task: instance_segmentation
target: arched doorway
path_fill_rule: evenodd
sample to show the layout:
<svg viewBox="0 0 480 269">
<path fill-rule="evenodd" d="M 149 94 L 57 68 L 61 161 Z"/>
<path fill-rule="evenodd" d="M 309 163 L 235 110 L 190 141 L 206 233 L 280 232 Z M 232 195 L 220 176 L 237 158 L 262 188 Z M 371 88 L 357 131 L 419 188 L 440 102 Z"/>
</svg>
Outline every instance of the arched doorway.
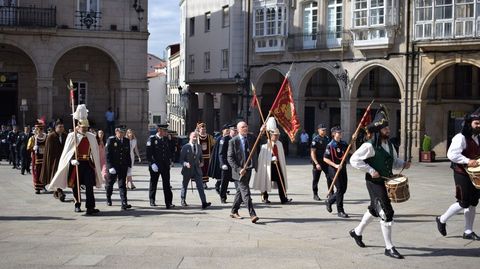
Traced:
<svg viewBox="0 0 480 269">
<path fill-rule="evenodd" d="M 401 142 L 401 103 L 400 105 L 401 94 L 400 87 L 396 79 L 388 69 L 378 66 L 374 66 L 366 72 L 358 88 L 357 94 L 358 104 L 356 114 L 356 123 L 358 123 L 363 115 L 366 108 L 373 98 L 375 102 L 374 108 L 370 111 L 373 119 L 379 104 L 383 104 L 387 107 L 389 114 L 389 125 L 391 133 L 390 137 L 393 144 L 395 145 L 397 152 L 399 152 L 399 146 Z"/>
<path fill-rule="evenodd" d="M 119 71 L 117 65 L 108 54 L 99 49 L 91 47 L 79 47 L 70 50 L 62 55 L 56 64 L 53 72 L 54 86 L 52 101 L 53 106 L 52 113 L 53 118 L 63 118 L 67 115 L 71 115 L 71 108 L 69 100 L 69 95 L 66 86 L 71 78 L 77 90 L 75 96 L 75 104 L 86 104 L 89 111 L 89 115 L 90 125 L 95 128 L 106 129 L 106 123 L 104 115 L 108 107 L 112 107 L 118 118 L 120 105 L 119 102 Z M 70 126 L 70 120 L 65 123 Z"/>
<path fill-rule="evenodd" d="M 267 71 L 260 77 L 257 89 L 262 110 L 262 113 L 266 116 L 274 102 L 277 94 L 281 86 L 284 79 L 284 75 L 275 69 L 271 69 Z"/>
<path fill-rule="evenodd" d="M 304 128 L 310 136 L 316 132 L 316 125 L 319 123 L 324 123 L 327 127 L 340 126 L 341 124 L 341 108 L 339 100 L 341 96 L 340 88 L 337 80 L 332 73 L 325 69 L 321 68 L 312 72 L 312 74 L 308 79 L 305 90 Z"/>
<path fill-rule="evenodd" d="M 7 120 L 11 119 L 12 115 L 16 115 L 17 125 L 31 124 L 37 115 L 34 111 L 37 111 L 36 105 L 37 95 L 37 70 L 35 65 L 31 58 L 23 51 L 15 46 L 4 44 L 0 44 L 0 109 L 0 123 L 4 124 Z M 27 112 L 23 110 L 28 109 Z M 23 118 L 25 115 L 25 121 Z"/>
<path fill-rule="evenodd" d="M 461 125 L 465 114 L 474 111 L 480 104 L 479 98 L 480 96 L 480 69 L 474 65 L 468 64 L 452 64 L 438 71 L 431 81 L 422 92 L 422 99 L 423 103 L 422 110 L 422 116 L 420 130 L 424 130 L 420 134 L 421 139 L 425 133 L 432 137 L 432 149 L 438 157 L 445 157 L 452 138 L 457 133 L 461 130 Z"/>
</svg>

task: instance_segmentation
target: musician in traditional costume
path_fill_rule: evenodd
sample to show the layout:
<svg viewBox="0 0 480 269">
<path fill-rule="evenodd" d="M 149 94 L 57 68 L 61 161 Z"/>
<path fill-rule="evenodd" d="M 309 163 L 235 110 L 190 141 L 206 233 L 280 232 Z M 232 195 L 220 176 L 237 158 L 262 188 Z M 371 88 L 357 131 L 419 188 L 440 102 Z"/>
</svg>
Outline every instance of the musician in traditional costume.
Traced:
<svg viewBox="0 0 480 269">
<path fill-rule="evenodd" d="M 44 121 L 39 119 L 35 125 L 35 135 L 30 138 L 28 143 L 27 148 L 31 153 L 32 163 L 32 172 L 34 189 L 36 194 L 40 194 L 40 191 L 45 189 L 45 185 L 40 176 L 41 174 L 44 156 L 45 146 L 47 136 L 44 130 L 45 125 Z"/>
<path fill-rule="evenodd" d="M 480 194 L 480 185 L 475 187 L 466 170 L 468 168 L 474 168 L 479 166 L 480 148 L 480 108 L 474 112 L 466 116 L 463 125 L 462 131 L 454 136 L 447 153 L 447 156 L 452 163 L 453 174 L 456 192 L 456 196 L 457 201 L 451 205 L 443 215 L 436 217 L 437 227 L 439 231 L 443 236 L 447 236 L 446 226 L 446 222 L 452 217 L 461 211 L 464 210 L 465 226 L 463 235 L 463 239 L 472 240 L 480 240 L 480 236 L 476 235 L 473 231 L 473 226 L 476 212 L 476 208 L 479 202 Z"/>
<path fill-rule="evenodd" d="M 48 135 L 46 140 L 45 147 L 44 161 L 42 167 L 40 177 L 44 185 L 48 185 L 55 174 L 58 168 L 59 163 L 60 159 L 66 140 L 67 135 L 65 132 L 64 125 L 62 121 L 58 119 L 55 122 L 55 130 Z M 62 189 L 58 188 L 60 189 L 55 190 L 53 196 L 63 202 L 65 201 L 65 195 Z"/>
<path fill-rule="evenodd" d="M 201 148 L 202 152 L 202 156 L 204 165 L 203 164 L 202 171 L 203 175 L 202 177 L 204 184 L 204 188 L 208 190 L 207 183 L 209 180 L 208 169 L 212 152 L 213 147 L 215 143 L 215 140 L 212 135 L 208 134 L 207 133 L 206 124 L 202 122 L 201 122 L 197 124 L 198 142 Z"/>
<path fill-rule="evenodd" d="M 265 203 L 271 203 L 268 199 L 268 192 L 270 192 L 272 188 L 278 189 L 278 193 L 282 204 L 288 203 L 292 201 L 287 197 L 286 193 L 288 185 L 287 180 L 286 165 L 285 156 L 282 144 L 279 140 L 280 132 L 278 128 L 267 130 L 270 138 L 266 143 L 261 146 L 258 161 L 258 170 L 254 177 L 253 189 L 260 190 L 262 197 L 262 201 Z"/>
<path fill-rule="evenodd" d="M 366 247 L 362 240 L 362 234 L 367 225 L 373 220 L 373 217 L 381 217 L 380 225 L 385 243 L 385 249 L 384 254 L 389 257 L 400 259 L 405 258 L 396 249 L 393 244 L 391 237 L 394 212 L 385 185 L 384 179 L 392 176 L 392 169 L 409 168 L 411 162 L 405 162 L 397 157 L 397 153 L 393 145 L 389 140 L 390 136 L 390 132 L 386 108 L 382 106 L 377 112 L 372 123 L 367 126 L 368 130 L 372 135 L 372 139 L 362 144 L 354 154 L 350 157 L 350 162 L 352 166 L 365 172 L 366 185 L 370 198 L 370 204 L 359 225 L 348 233 L 355 240 L 358 246 L 362 247 Z"/>
<path fill-rule="evenodd" d="M 75 212 L 82 212 L 81 207 L 81 198 L 78 184 L 85 186 L 86 201 L 85 204 L 87 215 L 92 215 L 100 212 L 95 207 L 95 200 L 93 187 L 102 188 L 102 178 L 98 144 L 95 135 L 88 131 L 89 125 L 87 117 L 89 112 L 84 105 L 79 105 L 73 116 L 78 122 L 75 132 L 69 133 L 66 139 L 64 148 L 61 155 L 57 171 L 48 187 L 49 190 L 63 189 L 67 187 L 72 188 L 75 202 Z M 78 167 L 78 181 L 77 176 L 76 167 Z"/>
</svg>

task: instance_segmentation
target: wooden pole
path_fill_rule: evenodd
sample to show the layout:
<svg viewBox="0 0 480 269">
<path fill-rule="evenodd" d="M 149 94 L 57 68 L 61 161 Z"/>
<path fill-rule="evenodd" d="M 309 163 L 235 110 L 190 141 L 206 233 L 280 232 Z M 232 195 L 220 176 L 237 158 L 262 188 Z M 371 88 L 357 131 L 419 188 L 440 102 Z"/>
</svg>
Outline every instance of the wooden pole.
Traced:
<svg viewBox="0 0 480 269">
<path fill-rule="evenodd" d="M 330 193 L 332 190 L 338 177 L 340 171 L 343 167 L 344 163 L 353 143 L 355 141 L 362 124 L 363 121 L 367 114 L 370 110 L 371 105 L 373 104 L 374 100 L 371 101 L 371 102 L 364 113 L 361 120 L 357 127 L 347 148 L 339 166 L 334 177 L 330 186 L 329 187 L 328 193 Z"/>
<path fill-rule="evenodd" d="M 75 112 L 74 103 L 74 90 L 72 81 L 70 80 L 69 86 L 71 103 L 72 113 L 72 119 L 74 134 L 74 145 L 75 149 L 74 153 L 75 157 L 75 160 L 78 160 L 77 138 L 77 130 L 75 124 L 75 120 L 73 116 Z M 80 187 L 79 176 L 78 165 L 76 165 L 75 168 L 76 175 L 77 189 L 78 199 L 75 203 L 81 203 L 81 196 Z M 74 199 L 76 198 L 74 195 Z"/>
</svg>

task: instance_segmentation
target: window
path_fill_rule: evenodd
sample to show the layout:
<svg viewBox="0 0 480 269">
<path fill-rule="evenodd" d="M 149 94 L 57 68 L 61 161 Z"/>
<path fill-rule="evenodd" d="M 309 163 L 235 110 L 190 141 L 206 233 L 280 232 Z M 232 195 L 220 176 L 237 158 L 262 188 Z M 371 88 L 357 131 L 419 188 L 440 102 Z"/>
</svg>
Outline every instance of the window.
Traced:
<svg viewBox="0 0 480 269">
<path fill-rule="evenodd" d="M 210 24 L 211 18 L 211 14 L 210 12 L 206 12 L 204 18 L 205 16 L 205 32 L 209 32 L 210 31 L 211 23 Z"/>
<path fill-rule="evenodd" d="M 342 0 L 328 0 L 327 15 L 327 24 L 328 38 L 327 42 L 331 45 L 340 45 L 337 40 L 341 39 L 342 35 L 343 23 L 343 5 Z"/>
<path fill-rule="evenodd" d="M 195 32 L 195 17 L 191 17 L 193 18 L 190 18 L 189 22 L 189 26 L 190 32 L 189 30 L 190 36 L 194 36 Z"/>
<path fill-rule="evenodd" d="M 189 55 L 189 63 L 190 65 L 188 69 L 190 73 L 193 73 L 194 71 L 195 61 L 193 53 L 192 55 Z"/>
<path fill-rule="evenodd" d="M 262 9 L 257 9 L 255 12 L 255 35 L 258 36 L 263 36 L 264 34 L 264 10 Z"/>
<path fill-rule="evenodd" d="M 152 118 L 153 124 L 161 124 L 161 115 L 153 115 L 153 120 Z"/>
<path fill-rule="evenodd" d="M 438 39 L 458 37 L 460 38 L 476 36 L 480 33 L 479 22 L 480 14 L 479 10 L 480 4 L 480 0 L 415 0 L 415 39 Z"/>
<path fill-rule="evenodd" d="M 283 1 L 257 0 L 259 1 L 254 1 L 253 17 L 254 35 L 254 41 L 256 52 L 265 52 L 282 51 L 285 49 L 286 39 L 288 35 L 288 5 Z"/>
<path fill-rule="evenodd" d="M 206 72 L 210 71 L 210 52 L 205 52 L 204 55 L 204 71 Z"/>
<path fill-rule="evenodd" d="M 317 38 L 318 16 L 318 2 L 310 2 L 303 5 L 303 48 L 314 48 L 316 44 L 315 43 Z"/>
<path fill-rule="evenodd" d="M 229 50 L 227 49 L 223 49 L 222 52 L 222 69 L 228 69 L 229 67 Z"/>
<path fill-rule="evenodd" d="M 75 16 L 76 18 L 76 27 L 83 29 L 96 29 L 100 28 L 100 20 L 101 16 L 100 9 L 100 0 L 77 0 L 77 8 Z"/>
<path fill-rule="evenodd" d="M 75 104 L 76 105 L 83 104 L 87 104 L 87 82 L 74 82 L 73 85 L 75 89 L 78 89 L 74 92 L 75 98 L 74 96 Z"/>
<path fill-rule="evenodd" d="M 353 16 L 352 20 L 355 43 L 360 46 L 361 41 L 367 41 L 374 40 L 376 44 L 382 43 L 387 44 L 393 40 L 387 34 L 387 26 L 393 26 L 397 25 L 398 9 L 399 0 L 353 0 L 352 14 Z"/>
<path fill-rule="evenodd" d="M 228 27 L 230 23 L 230 19 L 229 6 L 225 6 L 223 7 L 222 8 L 222 27 Z"/>
<path fill-rule="evenodd" d="M 266 35 L 272 35 L 276 34 L 275 29 L 276 29 L 275 22 L 275 16 L 276 10 L 273 8 L 268 8 L 266 12 L 266 23 L 267 27 L 266 30 Z"/>
</svg>

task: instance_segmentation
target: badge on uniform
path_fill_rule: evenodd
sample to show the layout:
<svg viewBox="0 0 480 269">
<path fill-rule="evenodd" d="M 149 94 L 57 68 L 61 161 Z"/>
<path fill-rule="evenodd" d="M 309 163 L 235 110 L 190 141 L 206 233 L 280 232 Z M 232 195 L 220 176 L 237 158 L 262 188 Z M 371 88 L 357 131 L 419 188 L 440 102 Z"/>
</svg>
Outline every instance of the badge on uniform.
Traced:
<svg viewBox="0 0 480 269">
<path fill-rule="evenodd" d="M 339 148 L 337 148 L 337 152 L 340 153 L 341 151 L 341 149 Z"/>
<path fill-rule="evenodd" d="M 117 143 L 115 141 L 114 146 L 115 147 L 117 147 Z"/>
<path fill-rule="evenodd" d="M 159 141 L 155 140 L 155 144 L 158 144 L 158 142 Z"/>
<path fill-rule="evenodd" d="M 151 146 L 151 141 L 147 141 L 146 146 Z"/>
<path fill-rule="evenodd" d="M 221 145 L 225 144 L 224 143 L 223 139 L 222 141 L 221 139 L 219 143 L 221 144 L 219 145 Z"/>
<path fill-rule="evenodd" d="M 315 146 L 316 144 L 316 142 L 314 140 L 312 143 L 312 146 Z"/>
</svg>

